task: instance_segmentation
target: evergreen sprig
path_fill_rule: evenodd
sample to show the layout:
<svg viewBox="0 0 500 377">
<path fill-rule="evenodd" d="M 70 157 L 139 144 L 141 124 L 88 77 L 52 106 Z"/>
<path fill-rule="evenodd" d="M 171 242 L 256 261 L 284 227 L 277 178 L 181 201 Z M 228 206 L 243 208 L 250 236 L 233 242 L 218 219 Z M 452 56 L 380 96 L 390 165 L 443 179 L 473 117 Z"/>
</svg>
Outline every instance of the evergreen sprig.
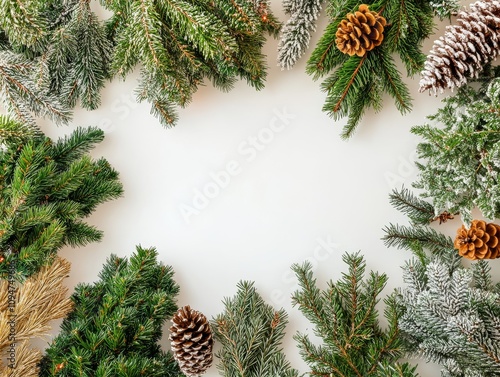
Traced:
<svg viewBox="0 0 500 377">
<path fill-rule="evenodd" d="M 176 310 L 175 298 L 180 289 L 173 279 L 173 269 L 156 261 L 157 253 L 154 248 L 144 249 L 137 246 L 137 251 L 129 259 L 110 256 L 99 275 L 99 282 L 92 284 L 79 284 L 71 298 L 74 304 L 74 309 L 63 321 L 60 334 L 52 341 L 41 363 L 40 376 L 64 376 L 68 377 L 87 376 L 91 377 L 120 376 L 181 377 L 182 373 L 171 355 L 162 351 L 158 343 L 162 333 L 162 325 Z"/>
<path fill-rule="evenodd" d="M 397 301 L 404 311 L 399 321 L 402 337 L 404 337 L 407 349 L 414 354 L 442 366 L 442 376 L 453 377 L 475 376 L 488 377 L 500 376 L 500 297 L 499 284 L 494 288 L 488 262 L 480 261 L 467 268 L 455 263 L 452 257 L 447 261 L 442 258 L 430 257 L 423 260 L 413 260 L 404 265 L 404 279 L 407 285 L 399 294 Z"/>
<path fill-rule="evenodd" d="M 101 0 L 101 3 L 114 14 L 107 22 L 109 34 L 115 45 L 112 67 L 113 73 L 124 77 L 138 65 L 142 64 L 140 84 L 137 93 L 139 101 L 147 100 L 152 103 L 151 112 L 156 115 L 165 126 L 171 126 L 177 121 L 175 106 L 184 107 L 190 102 L 194 93 L 205 79 L 209 80 L 217 87 L 223 90 L 229 90 L 237 78 L 245 79 L 250 85 L 258 89 L 263 88 L 266 75 L 266 65 L 262 51 L 266 32 L 276 35 L 281 26 L 271 12 L 267 1 L 263 0 L 250 1 L 246 0 L 201 2 L 192 0 L 124 2 L 117 0 Z"/>
<path fill-rule="evenodd" d="M 283 377 L 298 377 L 298 372 L 292 368 L 286 359 L 281 347 L 284 331 L 288 321 L 286 312 L 281 308 L 278 312 L 265 302 L 251 282 L 242 281 L 237 284 L 238 291 L 234 297 L 224 299 L 224 312 L 216 316 L 212 323 L 214 334 L 221 347 L 215 356 L 220 360 L 217 367 L 221 375 L 227 377 L 260 377 L 264 376 Z"/>
<path fill-rule="evenodd" d="M 393 207 L 409 217 L 410 225 L 389 224 L 384 230 L 385 234 L 383 239 L 387 247 L 395 247 L 411 251 L 416 255 L 420 257 L 425 254 L 424 250 L 429 250 L 436 256 L 456 255 L 455 262 L 459 261 L 459 256 L 454 250 L 453 240 L 449 237 L 437 231 L 429 226 L 436 212 L 433 206 L 424 200 L 416 196 L 409 189 L 403 188 L 399 191 L 394 189 L 390 197 L 390 201 Z"/>
<path fill-rule="evenodd" d="M 416 147 L 421 161 L 417 164 L 420 171 L 419 177 L 414 186 L 424 190 L 424 196 L 431 198 L 437 212 L 460 213 L 464 222 L 469 224 L 472 219 L 471 210 L 477 206 L 484 216 L 491 219 L 500 218 L 500 187 L 499 183 L 500 165 L 500 78 L 495 78 L 479 89 L 475 89 L 470 86 L 460 88 L 456 95 L 443 99 L 444 106 L 427 119 L 439 125 L 434 126 L 429 123 L 412 128 L 412 132 L 424 140 Z"/>
<path fill-rule="evenodd" d="M 323 4 L 326 0 L 283 0 L 283 6 L 284 10 L 290 17 L 281 30 L 281 35 L 278 47 L 278 63 L 282 69 L 291 69 L 309 46 L 311 35 L 316 29 L 316 22 L 319 16 Z"/>
<path fill-rule="evenodd" d="M 6 259 L 6 263 L 0 263 L 0 275 L 6 276 L 9 264 L 15 260 L 17 279 L 23 279 L 38 271 L 40 267 L 50 262 L 58 250 L 64 245 L 77 246 L 100 240 L 103 234 L 93 226 L 81 221 L 93 212 L 98 204 L 119 197 L 122 193 L 122 186 L 118 179 L 118 174 L 104 158 L 96 160 L 91 159 L 88 152 L 105 137 L 103 132 L 95 128 L 84 129 L 79 128 L 70 135 L 57 141 L 53 141 L 41 133 L 11 119 L 0 115 L 0 142 L 2 146 L 0 153 L 0 248 Z"/>
<path fill-rule="evenodd" d="M 176 122 L 176 106 L 187 106 L 197 88 L 209 79 L 219 89 L 228 90 L 238 78 L 244 79 L 253 87 L 260 90 L 264 85 L 267 68 L 262 50 L 266 33 L 276 36 L 281 25 L 271 11 L 267 0 L 202 1 L 194 0 L 127 1 L 117 0 L 100 0 L 101 5 L 112 14 L 106 21 L 99 19 L 91 7 L 91 0 L 60 0 L 20 2 L 0 0 L 0 93 L 9 111 L 21 121 L 31 121 L 30 113 L 39 116 L 49 116 L 61 122 L 68 122 L 70 111 L 78 102 L 86 109 L 96 109 L 100 103 L 100 92 L 106 81 L 116 75 L 124 77 L 137 67 L 141 66 L 141 78 L 137 93 L 138 101 L 146 100 L 152 103 L 151 111 L 167 127 Z"/>
<path fill-rule="evenodd" d="M 450 19 L 452 15 L 453 16 L 457 14 L 460 8 L 460 0 L 431 0 L 430 3 L 431 7 L 433 8 L 436 15 L 442 20 L 446 18 Z"/>
<path fill-rule="evenodd" d="M 327 95 L 323 110 L 336 120 L 347 116 L 348 120 L 341 135 L 344 138 L 350 138 L 366 110 L 371 107 L 378 112 L 382 107 L 383 93 L 387 93 L 394 99 L 396 107 L 402 114 L 411 110 L 411 95 L 398 70 L 393 56 L 397 54 L 405 65 L 407 75 L 411 76 L 420 71 L 425 60 L 425 56 L 421 51 L 421 42 L 431 34 L 433 25 L 433 11 L 428 1 L 422 0 L 383 0 L 364 2 L 357 0 L 347 0 L 341 2 L 330 0 L 327 12 L 330 21 L 307 63 L 307 72 L 316 79 L 327 77 L 321 85 Z M 357 10 L 361 3 L 369 5 L 371 10 L 386 18 L 387 23 L 382 44 L 361 57 L 356 55 L 350 56 L 341 52 L 336 46 L 336 33 L 340 23 L 348 14 Z M 287 46 L 295 51 L 299 45 L 304 47 L 311 26 L 304 27 L 302 23 L 297 22 L 295 30 L 284 35 L 281 44 L 280 56 L 296 55 L 283 50 Z M 295 38 L 295 43 L 291 42 Z"/>
<path fill-rule="evenodd" d="M 327 289 L 323 291 L 318 288 L 312 272 L 312 266 L 308 261 L 302 265 L 293 265 L 292 270 L 296 273 L 301 289 L 293 294 L 292 301 L 314 326 L 314 334 L 322 340 L 322 345 L 317 345 L 306 334 L 298 333 L 295 337 L 303 358 L 311 368 L 310 375 L 327 377 L 374 376 L 416 376 L 415 368 L 406 363 L 400 364 L 397 360 L 403 356 L 398 326 L 399 314 L 394 295 L 388 296 L 384 301 L 386 308 L 384 314 L 388 322 L 388 330 L 383 330 L 379 325 L 376 306 L 379 301 L 379 296 L 387 282 L 387 275 L 370 272 L 365 280 L 366 263 L 361 255 L 357 254 L 344 254 L 343 261 L 348 265 L 348 272 L 337 282 L 329 281 Z"/>
<path fill-rule="evenodd" d="M 32 121 L 28 113 L 40 116 L 48 116 L 63 123 L 68 122 L 71 110 L 79 99 L 83 108 L 96 109 L 100 103 L 100 92 L 106 80 L 110 78 L 110 62 L 112 50 L 111 42 L 107 37 L 104 23 L 100 21 L 92 10 L 89 1 L 67 0 L 50 0 L 25 2 L 3 1 L 0 12 L 0 33 L 3 37 L 0 46 L 0 68 L 2 61 L 5 68 L 0 70 L 0 76 L 4 82 L 0 87 L 0 91 L 10 113 L 20 121 Z"/>
<path fill-rule="evenodd" d="M 471 376 L 492 377 L 500 375 L 500 283 L 494 284 L 489 263 L 483 260 L 476 262 L 470 268 L 462 266 L 462 259 L 455 250 L 451 238 L 431 228 L 421 221 L 429 212 L 430 207 L 421 199 L 416 197 L 408 190 L 393 193 L 391 200 L 393 205 L 402 212 L 412 217 L 410 226 L 391 225 L 385 229 L 385 240 L 387 245 L 411 250 L 416 257 L 405 264 L 403 268 L 405 287 L 398 290 L 395 300 L 400 314 L 399 324 L 400 334 L 405 350 L 412 355 L 440 364 L 442 368 L 442 376 L 451 377 L 462 377 Z"/>
</svg>

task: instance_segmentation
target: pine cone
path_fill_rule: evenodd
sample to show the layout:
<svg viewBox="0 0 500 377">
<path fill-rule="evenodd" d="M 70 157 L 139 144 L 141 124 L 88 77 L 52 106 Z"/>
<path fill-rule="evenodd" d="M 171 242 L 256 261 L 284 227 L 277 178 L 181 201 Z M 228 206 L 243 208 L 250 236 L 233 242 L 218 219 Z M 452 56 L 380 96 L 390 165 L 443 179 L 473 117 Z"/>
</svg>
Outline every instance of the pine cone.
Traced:
<svg viewBox="0 0 500 377">
<path fill-rule="evenodd" d="M 487 223 L 481 220 L 473 220 L 469 229 L 467 230 L 463 225 L 458 231 L 454 243 L 455 248 L 459 250 L 459 255 L 472 260 L 483 259 L 495 259 L 500 257 L 500 226 L 493 223 Z"/>
<path fill-rule="evenodd" d="M 486 64 L 496 58 L 500 51 L 500 0 L 480 0 L 471 5 L 468 10 L 460 11 L 455 25 L 447 26 L 445 35 L 436 40 L 424 65 L 420 82 L 420 92 L 428 90 L 436 95 L 438 91 L 443 92 L 445 88 L 459 87 L 467 83 L 468 78 L 476 77 Z"/>
<path fill-rule="evenodd" d="M 336 44 L 340 51 L 351 56 L 356 55 L 362 57 L 369 51 L 380 45 L 384 38 L 383 33 L 386 23 L 386 19 L 375 12 L 370 11 L 367 4 L 361 4 L 358 11 L 348 14 L 346 18 L 340 22 L 336 35 Z"/>
<path fill-rule="evenodd" d="M 182 372 L 189 377 L 194 377 L 202 375 L 211 365 L 213 360 L 212 351 L 213 341 L 211 329 L 207 318 L 201 313 L 190 308 L 190 306 L 184 306 L 178 310 L 171 320 L 173 324 L 170 328 L 171 333 L 170 337 L 173 354 L 179 365 Z"/>
</svg>

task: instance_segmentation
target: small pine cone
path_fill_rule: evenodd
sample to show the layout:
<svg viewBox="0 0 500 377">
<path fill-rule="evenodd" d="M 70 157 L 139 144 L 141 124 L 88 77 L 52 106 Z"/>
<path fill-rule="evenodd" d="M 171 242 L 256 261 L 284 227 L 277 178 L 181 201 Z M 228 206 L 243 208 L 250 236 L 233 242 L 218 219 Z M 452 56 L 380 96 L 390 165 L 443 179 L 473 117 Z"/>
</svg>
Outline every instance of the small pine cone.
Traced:
<svg viewBox="0 0 500 377">
<path fill-rule="evenodd" d="M 493 223 L 487 223 L 481 220 L 473 220 L 469 229 L 467 229 L 463 226 L 457 230 L 457 234 L 454 243 L 455 248 L 459 250 L 459 255 L 472 260 L 483 259 L 495 259 L 500 257 L 500 226 Z"/>
<path fill-rule="evenodd" d="M 207 318 L 201 313 L 190 308 L 190 306 L 184 306 L 178 310 L 171 320 L 173 324 L 170 328 L 170 336 L 171 346 L 174 357 L 178 363 L 181 370 L 187 377 L 196 377 L 201 375 L 211 366 L 213 358 L 212 353 L 213 341 L 211 329 Z"/>
<path fill-rule="evenodd" d="M 436 95 L 447 88 L 451 89 L 465 85 L 469 78 L 477 77 L 486 64 L 497 58 L 500 52 L 500 0 L 481 0 L 470 5 L 469 9 L 459 12 L 456 25 L 448 26 L 444 35 L 435 41 L 424 65 L 424 69 L 421 74 L 420 87 L 420 92 L 428 91 Z"/>
<path fill-rule="evenodd" d="M 340 51 L 351 56 L 356 55 L 360 57 L 364 56 L 367 52 L 378 46 L 382 43 L 384 37 L 383 33 L 387 20 L 376 12 L 370 11 L 367 4 L 361 4 L 358 11 L 348 14 L 346 18 L 340 22 L 336 35 L 336 45 Z"/>
</svg>

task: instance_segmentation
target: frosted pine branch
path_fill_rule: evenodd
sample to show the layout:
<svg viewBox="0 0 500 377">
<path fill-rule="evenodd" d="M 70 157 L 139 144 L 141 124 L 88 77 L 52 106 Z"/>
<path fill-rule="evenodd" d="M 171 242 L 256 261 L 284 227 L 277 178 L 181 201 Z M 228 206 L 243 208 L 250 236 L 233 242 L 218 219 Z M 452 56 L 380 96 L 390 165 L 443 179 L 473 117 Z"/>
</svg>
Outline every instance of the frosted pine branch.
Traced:
<svg viewBox="0 0 500 377">
<path fill-rule="evenodd" d="M 322 4 L 325 0 L 288 0 L 284 2 L 285 12 L 291 16 L 282 29 L 281 35 L 281 39 L 278 46 L 278 62 L 282 69 L 291 69 L 309 46 L 309 42 L 311 37 L 311 33 L 315 31 L 316 27 L 316 22 L 320 13 Z"/>
</svg>

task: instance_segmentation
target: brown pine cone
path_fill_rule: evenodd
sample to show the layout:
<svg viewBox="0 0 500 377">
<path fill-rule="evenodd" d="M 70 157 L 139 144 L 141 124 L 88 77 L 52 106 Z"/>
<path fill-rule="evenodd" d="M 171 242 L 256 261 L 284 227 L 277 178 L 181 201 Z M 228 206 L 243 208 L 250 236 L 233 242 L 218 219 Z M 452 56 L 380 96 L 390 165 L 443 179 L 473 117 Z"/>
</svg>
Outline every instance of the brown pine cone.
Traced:
<svg viewBox="0 0 500 377">
<path fill-rule="evenodd" d="M 340 51 L 351 56 L 356 55 L 360 57 L 364 56 L 367 52 L 378 46 L 382 43 L 384 37 L 383 33 L 387 20 L 376 12 L 370 11 L 367 4 L 361 4 L 358 11 L 348 14 L 346 18 L 340 22 L 336 35 L 336 44 Z"/>
<path fill-rule="evenodd" d="M 170 333 L 171 346 L 174 357 L 178 363 L 181 370 L 187 377 L 196 377 L 201 375 L 211 366 L 213 358 L 212 353 L 213 341 L 211 329 L 207 318 L 201 313 L 190 308 L 190 306 L 184 306 L 178 310 L 171 320 L 173 324 L 170 328 Z"/>
<path fill-rule="evenodd" d="M 474 260 L 481 259 L 494 259 L 500 257 L 500 226 L 493 223 L 487 223 L 481 220 L 473 220 L 469 229 L 467 229 L 463 226 L 457 230 L 457 234 L 454 243 L 455 248 L 458 249 L 460 255 L 466 258 Z"/>
</svg>

